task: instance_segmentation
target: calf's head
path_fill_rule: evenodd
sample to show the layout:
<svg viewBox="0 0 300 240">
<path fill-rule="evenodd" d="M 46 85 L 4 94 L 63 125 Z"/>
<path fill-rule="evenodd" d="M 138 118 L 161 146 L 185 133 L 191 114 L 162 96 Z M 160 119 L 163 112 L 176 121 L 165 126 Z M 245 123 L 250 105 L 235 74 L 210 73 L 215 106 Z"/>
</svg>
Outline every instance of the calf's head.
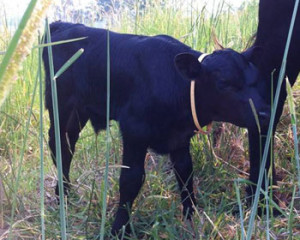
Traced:
<svg viewBox="0 0 300 240">
<path fill-rule="evenodd" d="M 180 54 L 175 57 L 175 64 L 178 70 L 185 79 L 196 81 L 196 91 L 195 95 L 196 101 L 196 106 L 201 122 L 201 115 L 205 115 L 206 120 L 213 121 L 220 121 L 232 123 L 238 126 L 250 128 L 257 127 L 254 114 L 251 108 L 249 100 L 252 100 L 257 113 L 261 128 L 265 126 L 269 123 L 270 111 L 270 107 L 259 94 L 257 87 L 258 71 L 254 65 L 248 60 L 255 55 L 259 56 L 261 49 L 255 48 L 246 54 L 240 54 L 230 49 L 216 51 L 211 54 L 206 56 L 203 60 L 199 61 L 197 56 L 192 53 L 184 53 Z"/>
</svg>

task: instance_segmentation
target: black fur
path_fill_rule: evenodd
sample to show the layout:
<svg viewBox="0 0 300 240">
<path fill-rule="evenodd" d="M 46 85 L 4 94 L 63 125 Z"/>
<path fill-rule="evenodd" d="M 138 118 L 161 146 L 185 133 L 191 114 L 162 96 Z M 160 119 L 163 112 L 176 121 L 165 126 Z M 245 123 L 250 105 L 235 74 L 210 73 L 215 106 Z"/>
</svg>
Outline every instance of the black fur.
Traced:
<svg viewBox="0 0 300 240">
<path fill-rule="evenodd" d="M 282 63 L 283 57 L 295 2 L 295 0 L 260 0 L 259 9 L 259 22 L 256 40 L 254 45 L 248 50 L 252 52 L 252 47 L 262 47 L 263 52 L 259 58 L 250 57 L 250 58 L 258 68 L 260 73 L 260 78 L 257 85 L 261 95 L 269 104 L 271 99 L 271 77 L 273 70 L 275 70 L 273 78 L 274 96 L 277 85 L 280 68 Z M 300 70 L 300 63 L 299 59 L 300 55 L 300 22 L 299 9 L 298 12 L 294 29 L 288 56 L 286 74 L 292 86 L 294 84 Z M 260 166 L 260 157 L 259 136 L 256 128 L 249 128 L 250 160 L 250 180 L 255 184 L 257 184 Z M 286 85 L 284 80 L 281 90 L 273 131 L 275 133 L 277 125 L 283 110 L 283 106 L 286 98 Z M 269 153 L 266 166 L 267 173 L 271 167 L 273 170 L 273 177 L 272 181 L 275 186 L 276 183 L 276 177 L 274 165 L 271 166 L 270 157 Z M 252 195 L 256 189 L 255 185 L 250 186 L 247 189 L 249 195 Z M 268 129 L 268 125 L 265 125 L 262 129 L 263 134 L 266 134 Z M 262 149 L 264 149 L 265 142 L 265 138 L 263 138 L 262 145 Z M 265 188 L 265 184 L 263 180 L 262 188 Z M 268 152 L 271 153 L 271 148 Z"/>
</svg>

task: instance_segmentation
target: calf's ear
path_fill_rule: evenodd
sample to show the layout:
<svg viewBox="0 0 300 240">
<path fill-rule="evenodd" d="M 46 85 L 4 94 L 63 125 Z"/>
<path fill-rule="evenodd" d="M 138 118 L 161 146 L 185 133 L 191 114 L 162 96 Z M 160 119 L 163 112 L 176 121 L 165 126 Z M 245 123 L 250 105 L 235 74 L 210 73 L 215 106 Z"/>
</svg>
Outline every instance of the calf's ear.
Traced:
<svg viewBox="0 0 300 240">
<path fill-rule="evenodd" d="M 263 47 L 257 46 L 253 46 L 255 47 L 251 47 L 241 54 L 248 60 L 248 61 L 253 63 L 253 64 L 257 66 L 260 62 L 262 58 L 264 51 Z"/>
<path fill-rule="evenodd" d="M 191 80 L 195 80 L 196 77 L 199 76 L 201 69 L 201 63 L 199 63 L 198 58 L 193 55 L 189 53 L 182 53 L 175 56 L 175 65 L 178 71 L 183 77 L 188 79 Z"/>
</svg>

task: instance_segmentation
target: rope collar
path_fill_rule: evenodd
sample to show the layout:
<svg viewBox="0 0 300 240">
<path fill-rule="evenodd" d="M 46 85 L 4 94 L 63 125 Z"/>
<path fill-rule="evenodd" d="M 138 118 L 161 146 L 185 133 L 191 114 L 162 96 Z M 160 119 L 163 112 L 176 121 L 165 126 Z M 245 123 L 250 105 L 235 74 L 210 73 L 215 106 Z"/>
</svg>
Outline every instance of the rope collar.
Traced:
<svg viewBox="0 0 300 240">
<path fill-rule="evenodd" d="M 191 108 L 193 119 L 195 125 L 198 130 L 197 133 L 205 134 L 209 134 L 211 132 L 212 128 L 212 123 L 209 123 L 207 126 L 207 131 L 203 130 L 199 123 L 196 111 L 195 96 L 195 80 L 193 80 L 191 81 L 190 94 Z M 209 55 L 204 53 L 203 54 L 202 53 L 198 59 L 198 61 L 201 63 L 204 59 L 205 57 Z"/>
<path fill-rule="evenodd" d="M 199 63 L 203 63 L 202 62 L 205 58 L 206 57 L 210 54 L 204 53 L 202 53 L 199 57 L 198 59 Z"/>
</svg>

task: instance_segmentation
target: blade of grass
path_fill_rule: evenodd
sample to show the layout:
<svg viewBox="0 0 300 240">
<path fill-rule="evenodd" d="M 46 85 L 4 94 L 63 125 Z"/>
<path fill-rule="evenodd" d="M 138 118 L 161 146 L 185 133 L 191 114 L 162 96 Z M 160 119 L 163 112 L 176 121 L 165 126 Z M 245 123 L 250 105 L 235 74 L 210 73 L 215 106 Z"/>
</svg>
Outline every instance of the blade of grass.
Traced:
<svg viewBox="0 0 300 240">
<path fill-rule="evenodd" d="M 290 212 L 288 220 L 289 240 L 292 240 L 293 238 L 293 230 L 292 226 L 294 218 L 293 207 L 294 209 L 294 202 L 296 195 L 296 186 L 294 186 L 292 198 L 292 201 L 290 205 Z"/>
<path fill-rule="evenodd" d="M 107 203 L 107 198 L 108 178 L 108 169 L 110 154 L 110 130 L 109 126 L 110 114 L 110 47 L 109 30 L 107 30 L 107 96 L 106 117 L 106 161 L 105 165 L 104 184 L 103 190 L 102 207 L 102 216 L 101 223 L 100 236 L 100 240 L 104 240 L 105 228 L 106 217 Z"/>
<path fill-rule="evenodd" d="M 40 150 L 40 193 L 41 223 L 41 234 L 42 240 L 45 240 L 45 220 L 44 218 L 45 214 L 44 199 L 45 194 L 44 191 L 44 165 L 43 144 L 43 137 L 44 139 L 43 132 L 43 93 L 42 72 L 42 50 L 43 49 L 39 48 L 38 53 L 38 67 L 39 85 L 40 105 L 40 144 L 39 142 Z M 39 43 L 43 42 L 42 41 L 39 33 L 38 40 Z"/>
<path fill-rule="evenodd" d="M 259 138 L 259 144 L 260 160 L 261 162 L 262 156 L 262 142 L 261 127 L 259 121 L 258 115 L 254 104 L 252 99 L 249 99 L 250 106 L 254 116 L 257 128 L 258 128 Z"/>
<path fill-rule="evenodd" d="M 298 143 L 297 124 L 296 126 L 297 122 L 296 114 L 295 105 L 293 97 L 292 90 L 291 86 L 287 78 L 286 79 L 287 98 L 290 113 L 291 115 L 291 121 L 293 134 L 294 144 L 294 152 L 296 164 L 298 180 L 298 197 L 300 197 L 300 164 Z"/>
<path fill-rule="evenodd" d="M 255 119 L 259 134 L 260 136 L 261 134 L 261 129 L 258 116 L 255 106 L 252 99 L 249 99 L 249 101 L 251 108 L 252 111 Z"/>
<path fill-rule="evenodd" d="M 240 193 L 238 183 L 239 180 L 238 179 L 234 181 L 234 185 L 236 193 L 237 200 L 239 208 L 240 217 L 241 229 L 241 239 L 244 240 L 245 238 L 245 233 L 243 216 L 244 216 L 241 202 Z"/>
<path fill-rule="evenodd" d="M 266 239 L 269 240 L 270 240 L 270 219 L 269 202 L 269 191 L 267 191 L 265 192 L 266 212 Z M 269 179 L 266 168 L 265 170 L 265 175 L 264 173 L 265 179 L 265 189 L 268 189 L 269 187 Z"/>
<path fill-rule="evenodd" d="M 3 208 L 4 202 L 4 189 L 2 181 L 2 178 L 0 174 L 0 228 L 3 229 L 4 227 L 4 206 Z"/>
<path fill-rule="evenodd" d="M 274 74 L 276 70 L 275 68 L 271 74 L 271 109 L 273 109 L 274 103 Z M 274 139 L 275 138 L 271 137 L 270 144 L 270 158 L 271 166 L 274 166 L 274 145 Z M 273 186 L 273 168 L 272 168 L 270 169 L 269 170 L 269 177 L 270 181 L 269 186 Z M 271 203 L 273 200 L 273 187 L 271 187 L 270 190 L 269 195 L 271 199 Z M 271 208 L 272 219 L 271 226 L 274 226 L 273 208 Z M 273 136 L 273 130 L 274 132 L 273 128 L 270 133 L 270 136 Z M 262 146 L 260 149 L 260 155 L 262 151 Z M 273 206 L 272 204 L 271 206 Z M 269 202 L 270 204 L 270 201 Z"/>
<path fill-rule="evenodd" d="M 247 240 L 250 240 L 253 233 L 254 222 L 257 210 L 260 192 L 262 184 L 263 176 L 266 163 L 269 149 L 272 136 L 272 131 L 274 124 L 276 111 L 279 99 L 279 98 L 281 87 L 284 77 L 286 67 L 287 57 L 293 31 L 299 4 L 299 0 L 295 1 L 294 9 L 291 22 L 287 41 L 282 62 L 282 64 L 279 75 L 278 83 L 274 100 L 274 105 L 272 109 L 270 122 L 266 141 L 262 160 L 259 174 L 259 178 L 257 184 L 256 192 L 249 221 L 248 231 L 247 236 Z"/>
<path fill-rule="evenodd" d="M 80 41 L 85 39 L 88 37 L 79 37 L 81 38 L 67 39 L 69 40 L 58 41 L 49 43 L 37 44 L 39 45 L 32 47 L 35 48 L 43 48 L 45 47 L 58 45 L 62 44 L 69 43 L 77 41 Z"/>
<path fill-rule="evenodd" d="M 58 105 L 57 93 L 56 82 L 54 78 L 54 67 L 53 62 L 52 45 L 48 46 L 49 67 L 50 71 L 51 87 L 52 99 L 53 109 L 54 121 L 55 135 L 56 157 L 56 162 L 58 174 L 59 197 L 60 205 L 60 218 L 61 236 L 62 240 L 66 240 L 67 239 L 66 232 L 66 225 L 64 197 L 63 177 L 62 168 L 61 143 L 60 134 L 59 118 Z M 49 27 L 48 19 L 46 19 L 46 23 L 47 41 L 49 43 L 51 42 L 50 25 Z"/>
<path fill-rule="evenodd" d="M 85 49 L 81 48 L 60 68 L 54 76 L 54 80 L 56 80 L 62 73 L 66 71 L 68 67 L 70 67 L 73 63 L 74 62 L 81 56 L 84 51 L 84 50 Z"/>
</svg>

